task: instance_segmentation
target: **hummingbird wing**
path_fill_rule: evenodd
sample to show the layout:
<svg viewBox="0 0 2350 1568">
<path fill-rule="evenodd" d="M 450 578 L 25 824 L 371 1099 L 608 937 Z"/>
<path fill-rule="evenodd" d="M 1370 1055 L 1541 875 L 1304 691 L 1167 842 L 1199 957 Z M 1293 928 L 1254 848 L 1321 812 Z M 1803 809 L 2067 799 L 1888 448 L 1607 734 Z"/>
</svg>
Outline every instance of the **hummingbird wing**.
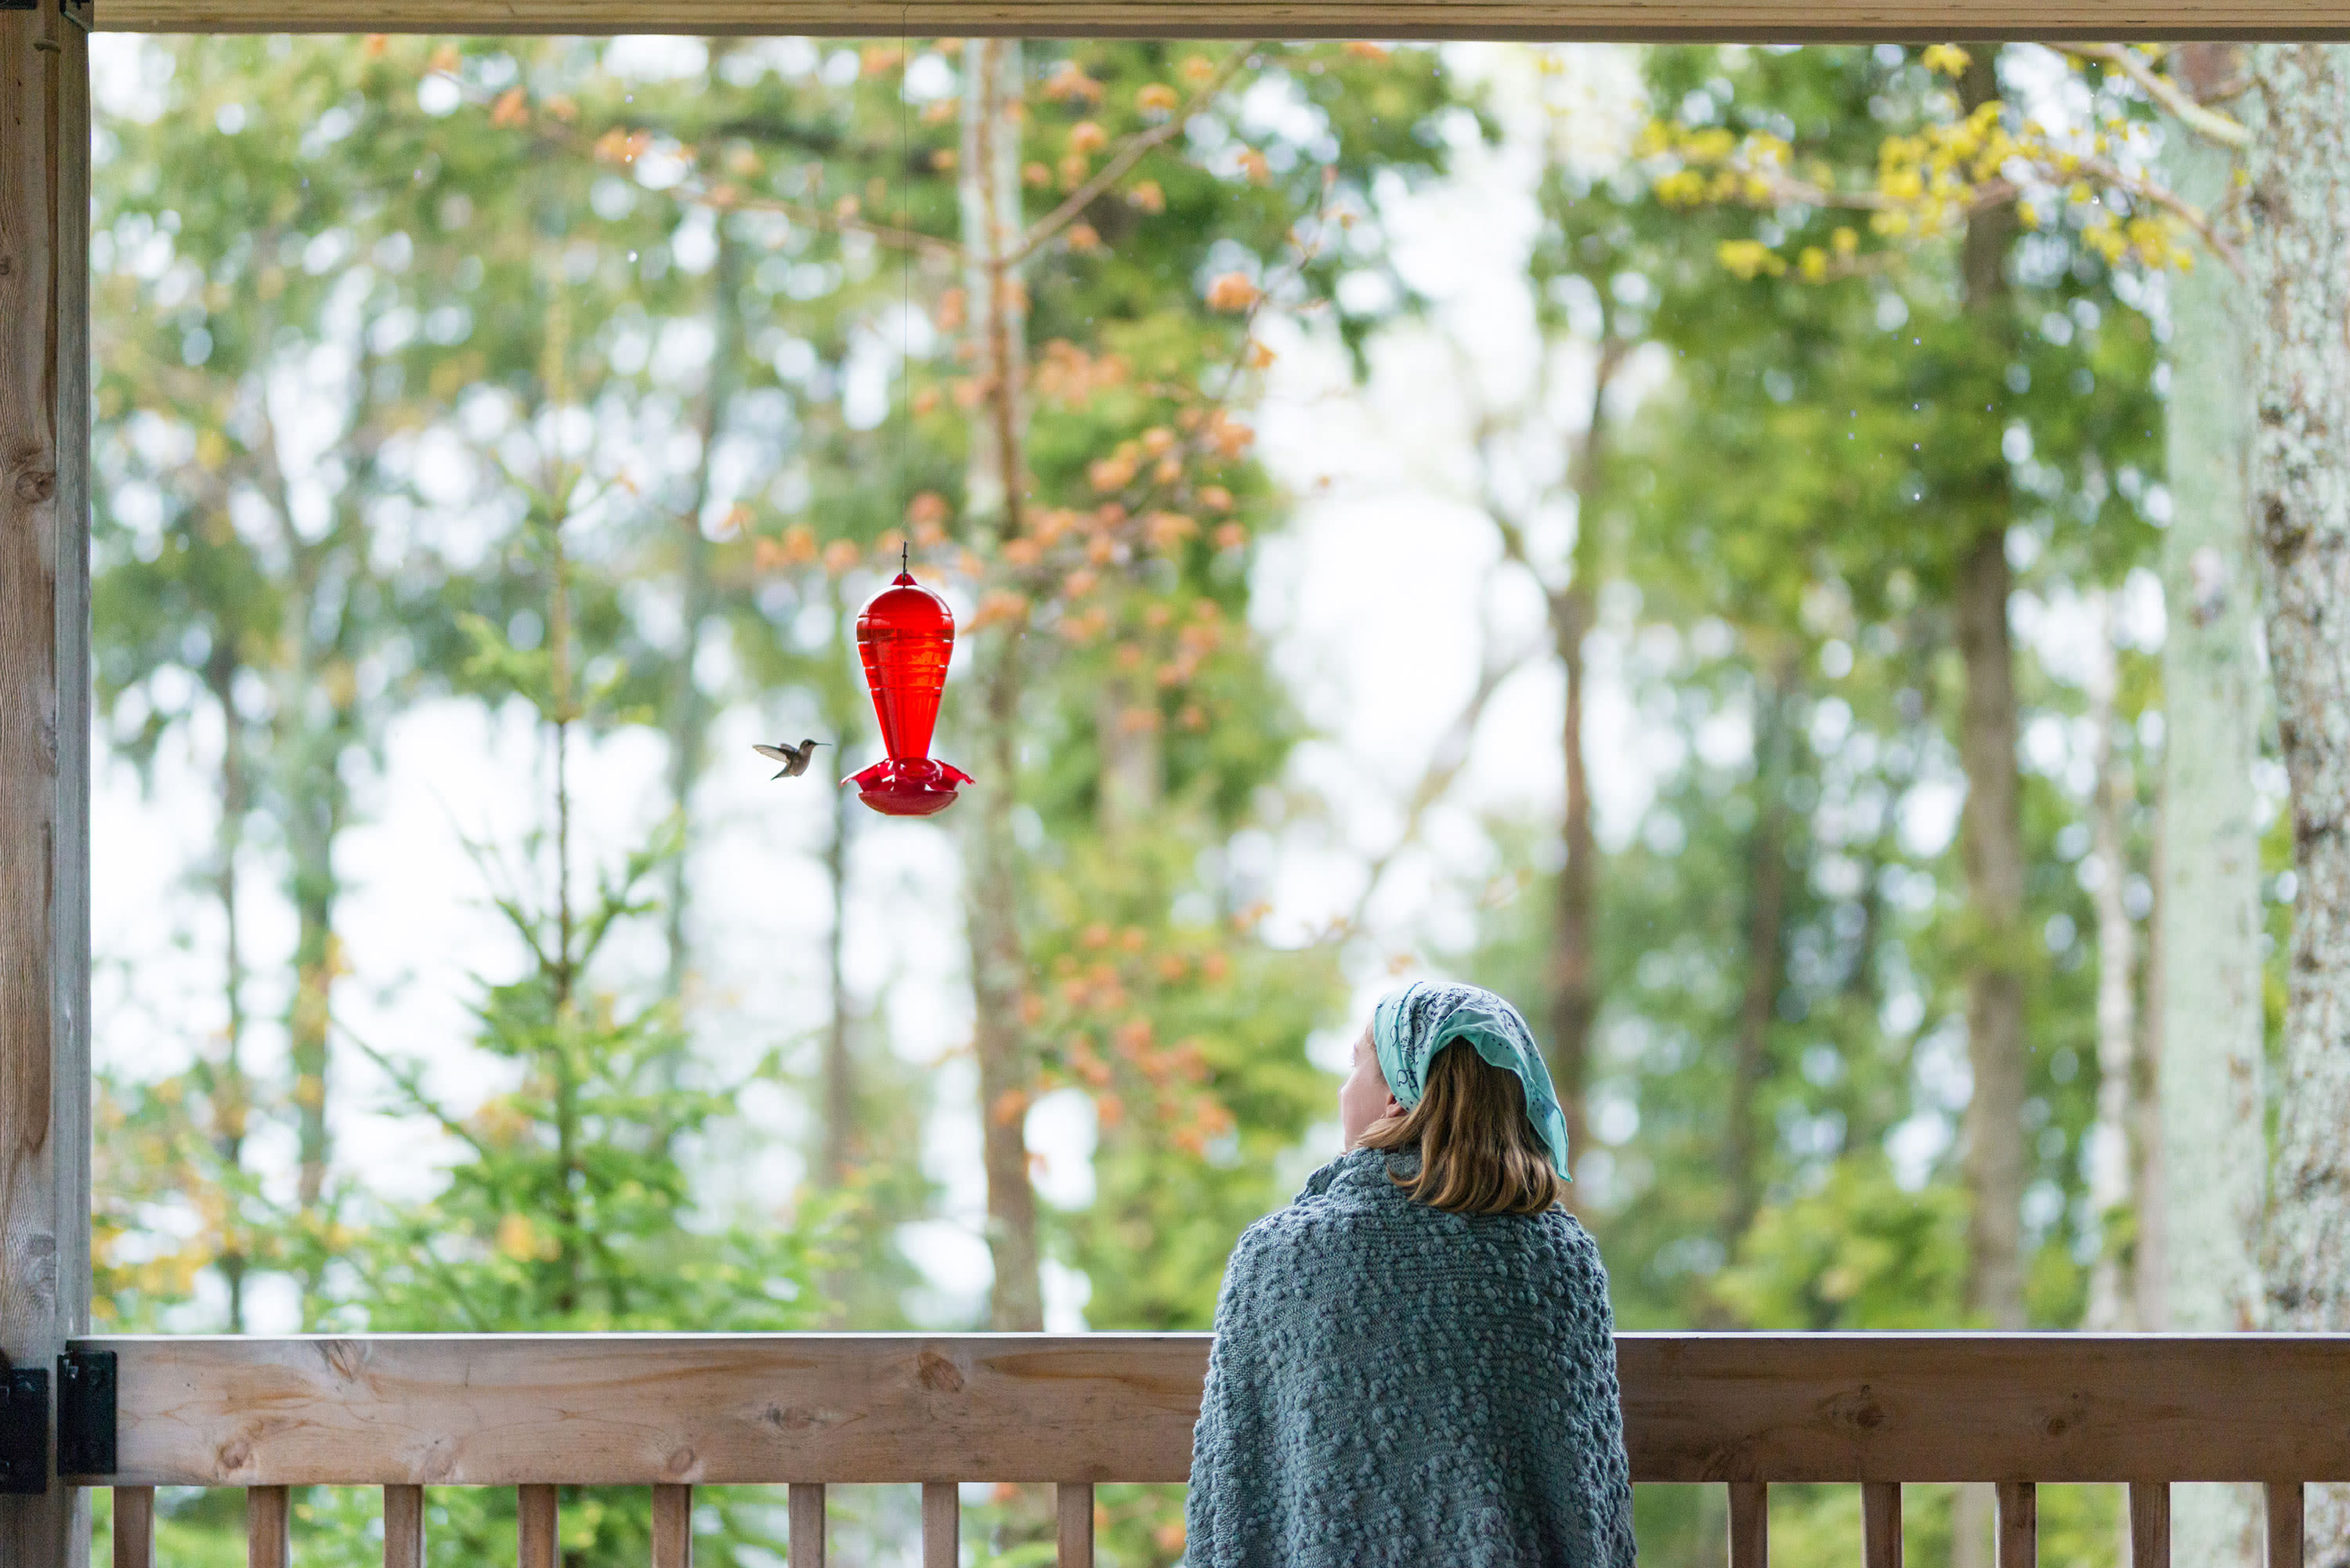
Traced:
<svg viewBox="0 0 2350 1568">
<path fill-rule="evenodd" d="M 754 751 L 770 759 L 787 763 L 793 760 L 794 753 L 790 748 L 754 742 Z"/>
</svg>

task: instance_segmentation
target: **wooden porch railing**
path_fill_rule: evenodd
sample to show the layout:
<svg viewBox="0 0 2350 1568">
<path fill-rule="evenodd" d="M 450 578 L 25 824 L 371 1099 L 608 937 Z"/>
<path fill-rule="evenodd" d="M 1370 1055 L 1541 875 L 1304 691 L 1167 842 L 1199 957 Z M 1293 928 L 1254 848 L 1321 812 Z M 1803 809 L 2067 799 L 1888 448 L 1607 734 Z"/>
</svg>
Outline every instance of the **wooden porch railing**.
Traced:
<svg viewBox="0 0 2350 1568">
<path fill-rule="evenodd" d="M 383 1487 L 385 1568 L 422 1568 L 426 1485 L 516 1487 L 521 1568 L 555 1568 L 557 1483 L 653 1488 L 652 1568 L 689 1568 L 692 1487 L 759 1482 L 787 1486 L 793 1568 L 822 1568 L 826 1483 L 921 1483 L 925 1568 L 956 1563 L 960 1481 L 1049 1482 L 1057 1488 L 1060 1563 L 1090 1565 L 1096 1484 L 1184 1481 L 1208 1346 L 1206 1335 L 395 1335 L 300 1338 L 112 1337 L 78 1342 L 119 1355 L 119 1474 L 78 1480 L 114 1487 L 116 1568 L 151 1568 L 154 1486 L 246 1488 L 251 1568 L 287 1564 L 290 1486 L 319 1484 Z M 1770 1482 L 1858 1482 L 1864 1499 L 1864 1568 L 1900 1568 L 1902 1482 L 1997 1482 L 1999 1568 L 2036 1568 L 2035 1482 L 2116 1482 L 2128 1486 L 2133 1568 L 2167 1568 L 2171 1482 L 2249 1481 L 2266 1485 L 2268 1568 L 2301 1568 L 2303 1483 L 2350 1480 L 2350 1336 L 1821 1335 L 1622 1335 L 1617 1347 L 1634 1481 L 1727 1483 L 1731 1568 L 1765 1568 Z"/>
</svg>

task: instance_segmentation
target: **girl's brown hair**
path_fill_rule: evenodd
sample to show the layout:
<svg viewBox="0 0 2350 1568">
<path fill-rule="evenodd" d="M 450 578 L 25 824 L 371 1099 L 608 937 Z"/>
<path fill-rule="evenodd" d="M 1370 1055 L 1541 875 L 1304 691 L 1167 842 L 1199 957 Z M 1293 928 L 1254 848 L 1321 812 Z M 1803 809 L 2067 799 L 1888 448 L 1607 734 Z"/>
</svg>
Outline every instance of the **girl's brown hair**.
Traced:
<svg viewBox="0 0 2350 1568">
<path fill-rule="evenodd" d="M 1417 1200 L 1448 1211 L 1481 1215 L 1537 1213 L 1563 1202 L 1566 1184 L 1551 1164 L 1549 1154 L 1529 1117 L 1523 1085 L 1515 1074 L 1487 1063 L 1464 1041 L 1440 1048 L 1430 1063 L 1422 1097 L 1407 1111 L 1382 1118 L 1365 1132 L 1358 1146 L 1392 1152 L 1418 1150 L 1419 1169 L 1389 1177 Z"/>
</svg>

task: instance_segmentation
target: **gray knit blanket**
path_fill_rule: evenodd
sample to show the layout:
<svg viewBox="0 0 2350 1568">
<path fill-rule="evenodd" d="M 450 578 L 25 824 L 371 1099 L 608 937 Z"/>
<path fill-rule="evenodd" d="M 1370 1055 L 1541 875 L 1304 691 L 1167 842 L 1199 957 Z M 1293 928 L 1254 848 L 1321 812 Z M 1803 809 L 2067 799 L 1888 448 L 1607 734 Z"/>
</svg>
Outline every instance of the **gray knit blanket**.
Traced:
<svg viewBox="0 0 2350 1568">
<path fill-rule="evenodd" d="M 1636 1557 L 1606 1272 L 1590 1235 L 1566 1213 L 1469 1218 L 1416 1204 L 1388 1179 L 1388 1155 L 1358 1149 L 1316 1172 L 1293 1204 L 1250 1227 L 1233 1251 L 1220 1296 L 1187 1507 L 1186 1568 L 1631 1568 Z"/>
</svg>

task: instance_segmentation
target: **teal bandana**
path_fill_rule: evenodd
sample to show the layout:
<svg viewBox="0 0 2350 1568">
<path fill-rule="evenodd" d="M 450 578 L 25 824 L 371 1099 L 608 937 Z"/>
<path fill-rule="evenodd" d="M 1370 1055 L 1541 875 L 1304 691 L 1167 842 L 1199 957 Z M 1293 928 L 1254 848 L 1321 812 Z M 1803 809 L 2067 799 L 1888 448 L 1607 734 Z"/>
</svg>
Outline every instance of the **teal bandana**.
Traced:
<svg viewBox="0 0 2350 1568">
<path fill-rule="evenodd" d="M 1417 981 L 1388 994 L 1376 1006 L 1372 1031 L 1378 1064 L 1395 1099 L 1408 1109 L 1422 1097 L 1428 1064 L 1438 1050 L 1459 1040 L 1468 1042 L 1486 1063 L 1513 1073 L 1522 1081 L 1530 1120 L 1546 1147 L 1558 1175 L 1570 1179 L 1565 1125 L 1543 1056 L 1522 1013 L 1500 995 L 1473 986 Z"/>
</svg>

